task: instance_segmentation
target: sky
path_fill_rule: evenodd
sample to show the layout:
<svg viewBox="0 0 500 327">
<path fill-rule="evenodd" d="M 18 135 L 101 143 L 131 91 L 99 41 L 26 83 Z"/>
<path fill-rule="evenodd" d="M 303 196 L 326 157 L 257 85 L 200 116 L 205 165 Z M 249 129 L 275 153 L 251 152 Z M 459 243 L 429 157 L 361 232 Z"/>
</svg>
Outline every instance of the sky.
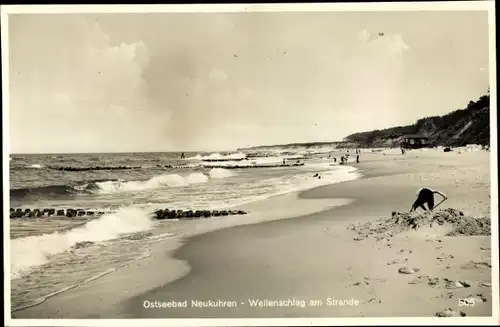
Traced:
<svg viewBox="0 0 500 327">
<path fill-rule="evenodd" d="M 414 123 L 419 118 L 447 113 L 462 108 L 485 93 L 489 86 L 488 16 L 486 11 L 453 11 L 378 12 L 250 12 L 216 13 L 91 14 L 25 14 L 9 15 L 10 122 L 10 153 L 120 152 L 230 150 L 249 146 L 304 142 L 338 141 L 352 133 Z"/>
</svg>

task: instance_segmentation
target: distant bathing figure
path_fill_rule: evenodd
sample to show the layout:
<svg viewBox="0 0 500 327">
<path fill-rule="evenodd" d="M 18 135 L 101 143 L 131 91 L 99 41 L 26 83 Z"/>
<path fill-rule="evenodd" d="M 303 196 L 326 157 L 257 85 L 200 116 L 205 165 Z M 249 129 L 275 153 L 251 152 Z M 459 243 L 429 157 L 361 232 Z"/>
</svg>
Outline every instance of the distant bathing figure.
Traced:
<svg viewBox="0 0 500 327">
<path fill-rule="evenodd" d="M 359 163 L 359 154 L 357 154 L 356 158 L 356 162 Z"/>
<path fill-rule="evenodd" d="M 283 158 L 283 165 L 287 164 L 286 163 L 286 158 Z"/>
<path fill-rule="evenodd" d="M 403 146 L 401 146 L 401 152 L 403 156 L 405 154 L 405 150 Z"/>
<path fill-rule="evenodd" d="M 335 164 L 337 162 L 337 158 L 335 157 L 333 159 Z"/>
<path fill-rule="evenodd" d="M 181 159 L 185 159 L 185 155 L 183 151 L 181 154 Z"/>
<path fill-rule="evenodd" d="M 434 194 L 439 194 L 443 199 L 438 205 L 447 200 L 447 196 L 441 192 L 439 191 L 433 190 L 429 188 L 421 188 L 417 193 L 418 196 L 412 207 L 409 212 L 411 212 L 415 211 L 418 207 L 422 208 L 424 211 L 428 211 L 427 210 L 423 204 L 427 204 L 428 208 L 428 210 L 432 211 L 437 205 L 435 207 L 434 202 Z"/>
</svg>

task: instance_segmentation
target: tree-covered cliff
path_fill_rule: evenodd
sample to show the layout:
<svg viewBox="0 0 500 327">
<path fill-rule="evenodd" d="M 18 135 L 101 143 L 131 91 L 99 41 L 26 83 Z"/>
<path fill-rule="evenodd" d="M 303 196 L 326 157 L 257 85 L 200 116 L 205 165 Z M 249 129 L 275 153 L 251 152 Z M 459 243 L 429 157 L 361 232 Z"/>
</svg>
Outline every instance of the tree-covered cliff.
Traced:
<svg viewBox="0 0 500 327">
<path fill-rule="evenodd" d="M 485 95 L 481 96 L 477 101 L 470 101 L 466 108 L 454 111 L 446 115 L 440 116 L 427 117 L 420 119 L 415 123 L 411 125 L 394 127 L 381 130 L 363 132 L 352 134 L 346 137 L 345 141 L 356 143 L 360 147 L 374 147 L 397 146 L 404 136 L 415 134 L 427 136 L 431 145 L 461 146 L 468 144 L 474 144 L 489 145 L 490 141 L 490 97 L 489 92 Z"/>
</svg>

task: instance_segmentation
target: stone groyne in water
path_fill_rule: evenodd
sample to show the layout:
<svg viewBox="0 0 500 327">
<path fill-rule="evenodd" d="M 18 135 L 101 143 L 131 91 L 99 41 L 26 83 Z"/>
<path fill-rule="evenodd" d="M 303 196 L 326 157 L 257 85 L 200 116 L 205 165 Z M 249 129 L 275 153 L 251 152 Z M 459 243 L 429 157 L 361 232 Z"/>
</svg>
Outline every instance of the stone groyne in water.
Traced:
<svg viewBox="0 0 500 327">
<path fill-rule="evenodd" d="M 38 209 L 32 209 L 10 208 L 10 219 L 32 218 L 67 217 L 67 218 L 89 216 L 100 216 L 113 212 L 110 212 L 80 209 L 56 209 L 52 208 Z M 166 208 L 168 209 L 160 209 L 151 213 L 151 217 L 157 219 L 171 219 L 194 218 L 206 218 L 214 216 L 243 215 L 249 213 L 242 210 L 194 210 L 172 209 Z"/>
<path fill-rule="evenodd" d="M 304 163 L 295 163 L 293 164 L 231 164 L 233 165 L 225 164 L 219 164 L 221 165 L 213 164 L 207 165 L 201 164 L 198 166 L 209 169 L 215 168 L 232 169 L 268 168 L 287 167 L 297 167 L 304 166 Z M 133 170 L 142 169 L 145 167 L 139 166 L 105 166 L 83 167 L 77 167 L 67 166 L 59 167 L 49 166 L 48 169 L 63 171 L 73 172 L 92 171 L 115 170 Z M 159 164 L 155 166 L 158 168 L 181 169 L 193 168 L 193 165 L 159 165 Z M 211 161 L 217 161 L 216 159 Z"/>
</svg>

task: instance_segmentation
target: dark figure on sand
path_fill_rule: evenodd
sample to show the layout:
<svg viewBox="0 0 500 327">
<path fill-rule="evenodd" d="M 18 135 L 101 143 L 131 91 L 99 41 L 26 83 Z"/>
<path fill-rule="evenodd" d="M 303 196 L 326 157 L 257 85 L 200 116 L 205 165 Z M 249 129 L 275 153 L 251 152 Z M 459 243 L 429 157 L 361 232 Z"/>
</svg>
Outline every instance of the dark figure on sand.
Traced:
<svg viewBox="0 0 500 327">
<path fill-rule="evenodd" d="M 183 151 L 181 154 L 181 159 L 185 159 L 185 155 Z"/>
<path fill-rule="evenodd" d="M 356 157 L 356 162 L 359 163 L 359 153 Z"/>
<path fill-rule="evenodd" d="M 412 206 L 412 207 L 410 211 L 411 212 L 415 211 L 418 207 L 422 208 L 424 211 L 428 211 L 427 210 L 424 205 L 425 204 L 427 203 L 428 209 L 432 211 L 435 207 L 434 202 L 434 194 L 438 194 L 443 197 L 443 198 L 442 202 L 446 200 L 447 199 L 446 195 L 439 191 L 434 190 L 427 188 L 421 188 L 417 193 L 418 197 L 417 199 Z"/>
</svg>

